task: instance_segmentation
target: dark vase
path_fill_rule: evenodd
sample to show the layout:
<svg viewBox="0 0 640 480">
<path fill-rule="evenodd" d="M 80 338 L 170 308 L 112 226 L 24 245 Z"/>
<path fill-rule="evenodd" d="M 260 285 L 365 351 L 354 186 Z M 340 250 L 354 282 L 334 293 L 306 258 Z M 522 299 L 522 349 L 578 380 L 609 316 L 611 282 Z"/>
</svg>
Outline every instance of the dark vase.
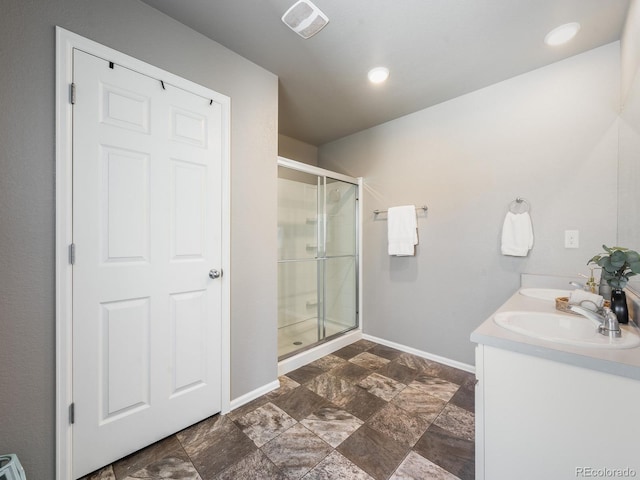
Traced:
<svg viewBox="0 0 640 480">
<path fill-rule="evenodd" d="M 613 289 L 611 295 L 611 310 L 615 313 L 619 323 L 622 324 L 626 324 L 629 322 L 627 302 L 626 299 L 626 295 L 624 291 L 620 289 Z"/>
</svg>

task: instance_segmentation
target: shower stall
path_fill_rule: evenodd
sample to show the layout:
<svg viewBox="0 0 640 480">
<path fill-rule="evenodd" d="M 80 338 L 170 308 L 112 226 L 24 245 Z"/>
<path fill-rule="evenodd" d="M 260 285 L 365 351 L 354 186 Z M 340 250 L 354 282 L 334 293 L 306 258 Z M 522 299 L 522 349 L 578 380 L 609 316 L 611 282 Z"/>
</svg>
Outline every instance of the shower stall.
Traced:
<svg viewBox="0 0 640 480">
<path fill-rule="evenodd" d="M 279 157 L 278 164 L 278 357 L 282 360 L 359 327 L 359 214 L 358 210 L 359 184 L 358 179 L 335 173 Z"/>
</svg>

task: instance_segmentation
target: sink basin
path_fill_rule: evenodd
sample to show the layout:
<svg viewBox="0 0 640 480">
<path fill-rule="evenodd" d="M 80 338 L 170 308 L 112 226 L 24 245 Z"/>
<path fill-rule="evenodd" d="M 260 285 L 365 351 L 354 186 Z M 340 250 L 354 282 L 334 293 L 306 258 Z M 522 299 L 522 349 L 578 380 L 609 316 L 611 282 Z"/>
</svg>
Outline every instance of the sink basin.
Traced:
<svg viewBox="0 0 640 480">
<path fill-rule="evenodd" d="M 556 289 L 542 288 L 523 288 L 518 292 L 522 295 L 542 300 L 553 301 L 558 297 L 569 297 L 571 293 L 571 290 Z"/>
<path fill-rule="evenodd" d="M 598 324 L 594 321 L 582 316 L 568 314 L 524 311 L 509 311 L 497 313 L 494 317 L 494 321 L 500 326 L 511 331 L 534 338 L 551 342 L 582 347 L 612 349 L 634 348 L 640 345 L 640 336 L 634 331 L 624 327 L 621 338 L 612 339 L 597 332 Z"/>
</svg>

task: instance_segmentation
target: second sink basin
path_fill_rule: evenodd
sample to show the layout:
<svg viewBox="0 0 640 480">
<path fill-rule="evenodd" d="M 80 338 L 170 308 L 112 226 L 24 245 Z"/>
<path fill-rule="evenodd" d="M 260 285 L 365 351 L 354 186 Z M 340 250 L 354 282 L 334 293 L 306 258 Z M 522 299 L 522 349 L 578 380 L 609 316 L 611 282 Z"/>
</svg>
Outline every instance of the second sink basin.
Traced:
<svg viewBox="0 0 640 480">
<path fill-rule="evenodd" d="M 542 288 L 523 288 L 518 292 L 522 295 L 542 300 L 554 301 L 558 297 L 569 297 L 572 291 L 568 290 L 556 289 Z"/>
<path fill-rule="evenodd" d="M 582 316 L 568 314 L 524 311 L 509 311 L 496 313 L 494 320 L 499 326 L 520 334 L 550 342 L 584 347 L 614 349 L 634 348 L 640 345 L 640 336 L 630 328 L 624 328 L 621 338 L 612 339 L 597 332 L 598 325 L 594 321 Z"/>
</svg>

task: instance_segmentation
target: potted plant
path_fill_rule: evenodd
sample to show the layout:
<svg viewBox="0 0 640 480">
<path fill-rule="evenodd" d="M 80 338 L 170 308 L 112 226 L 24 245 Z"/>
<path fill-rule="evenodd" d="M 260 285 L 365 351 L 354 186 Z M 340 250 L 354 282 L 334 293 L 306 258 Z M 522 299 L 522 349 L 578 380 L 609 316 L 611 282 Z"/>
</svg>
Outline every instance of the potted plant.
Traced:
<svg viewBox="0 0 640 480">
<path fill-rule="evenodd" d="M 626 300 L 626 296 L 623 289 L 628 283 L 629 277 L 640 274 L 640 253 L 623 247 L 608 247 L 603 244 L 604 253 L 600 253 L 589 260 L 587 264 L 595 263 L 602 268 L 602 273 L 600 282 L 606 281 L 612 290 L 611 299 L 611 307 L 618 318 L 619 323 L 628 323 L 628 310 Z"/>
</svg>

